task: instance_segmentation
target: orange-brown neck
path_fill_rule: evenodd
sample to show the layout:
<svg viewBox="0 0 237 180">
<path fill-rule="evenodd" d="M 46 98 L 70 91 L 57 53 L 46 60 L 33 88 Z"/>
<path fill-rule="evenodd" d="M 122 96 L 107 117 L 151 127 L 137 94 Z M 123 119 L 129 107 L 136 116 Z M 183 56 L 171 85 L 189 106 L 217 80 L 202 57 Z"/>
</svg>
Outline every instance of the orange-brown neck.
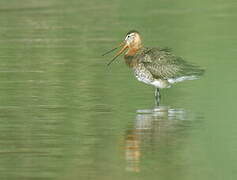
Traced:
<svg viewBox="0 0 237 180">
<path fill-rule="evenodd" d="M 125 61 L 126 64 L 131 68 L 135 67 L 137 64 L 137 59 L 135 58 L 137 53 L 142 47 L 143 46 L 135 48 L 133 47 L 134 48 L 129 48 L 124 57 Z"/>
<path fill-rule="evenodd" d="M 135 48 L 131 48 L 133 49 L 128 49 L 127 53 L 125 54 L 129 56 L 134 56 L 137 52 L 139 49 Z"/>
<path fill-rule="evenodd" d="M 135 44 L 137 45 L 129 46 L 127 53 L 125 54 L 129 56 L 134 56 L 142 47 L 142 45 L 140 44 Z"/>
</svg>

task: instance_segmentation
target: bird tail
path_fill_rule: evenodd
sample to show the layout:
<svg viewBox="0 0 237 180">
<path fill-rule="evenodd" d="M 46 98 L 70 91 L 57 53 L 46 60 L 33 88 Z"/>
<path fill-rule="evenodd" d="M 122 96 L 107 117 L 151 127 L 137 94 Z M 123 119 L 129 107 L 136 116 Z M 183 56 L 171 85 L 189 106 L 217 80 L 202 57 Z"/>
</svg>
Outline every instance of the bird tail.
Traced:
<svg viewBox="0 0 237 180">
<path fill-rule="evenodd" d="M 197 76 L 194 75 L 190 76 L 183 76 L 181 77 L 168 79 L 168 82 L 172 84 L 180 82 L 187 80 L 195 80 L 200 78 L 200 76 Z"/>
<path fill-rule="evenodd" d="M 168 79 L 168 82 L 172 84 L 174 83 L 181 82 L 187 80 L 192 80 L 199 79 L 205 72 L 205 70 L 201 68 L 200 67 L 195 65 L 187 64 L 183 70 L 178 77 Z"/>
</svg>

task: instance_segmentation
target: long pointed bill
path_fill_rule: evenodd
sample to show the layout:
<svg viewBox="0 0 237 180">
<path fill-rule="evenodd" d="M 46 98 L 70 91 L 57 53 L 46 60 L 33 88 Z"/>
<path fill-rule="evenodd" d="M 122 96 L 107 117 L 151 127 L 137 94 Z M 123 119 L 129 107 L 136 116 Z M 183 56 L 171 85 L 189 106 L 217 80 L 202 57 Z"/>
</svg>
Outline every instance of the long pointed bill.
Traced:
<svg viewBox="0 0 237 180">
<path fill-rule="evenodd" d="M 124 45 L 122 49 L 117 53 L 116 54 L 111 61 L 107 64 L 108 66 L 120 55 L 128 48 L 127 44 L 123 42 L 123 43 L 120 44 L 120 46 Z"/>
<path fill-rule="evenodd" d="M 108 51 L 101 55 L 104 56 L 112 52 L 120 47 L 124 45 L 124 42 L 123 42 L 119 44 L 120 45 Z"/>
<path fill-rule="evenodd" d="M 101 55 L 104 56 L 112 52 L 118 48 L 119 47 L 116 47 L 108 51 Z"/>
</svg>

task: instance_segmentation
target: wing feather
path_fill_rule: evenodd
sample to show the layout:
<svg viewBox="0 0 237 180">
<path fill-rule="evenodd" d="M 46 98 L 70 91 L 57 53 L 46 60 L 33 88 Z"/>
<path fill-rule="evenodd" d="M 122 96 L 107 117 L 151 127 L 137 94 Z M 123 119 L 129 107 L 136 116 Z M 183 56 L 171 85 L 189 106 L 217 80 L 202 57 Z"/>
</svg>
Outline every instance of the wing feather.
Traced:
<svg viewBox="0 0 237 180">
<path fill-rule="evenodd" d="M 146 69 L 156 78 L 160 78 L 164 79 L 175 78 L 185 76 L 199 76 L 203 74 L 204 70 L 197 66 L 189 63 L 185 61 L 180 57 L 175 56 L 171 53 L 169 49 L 153 48 L 144 48 L 141 52 L 136 55 L 138 59 L 139 63 L 143 63 Z"/>
</svg>

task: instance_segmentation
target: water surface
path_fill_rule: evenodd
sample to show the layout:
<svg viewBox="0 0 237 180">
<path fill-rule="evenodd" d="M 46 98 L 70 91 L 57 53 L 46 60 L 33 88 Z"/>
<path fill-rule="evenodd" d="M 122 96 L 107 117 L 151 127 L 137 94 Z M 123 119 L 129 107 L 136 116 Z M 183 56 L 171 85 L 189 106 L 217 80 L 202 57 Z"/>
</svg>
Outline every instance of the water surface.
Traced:
<svg viewBox="0 0 237 180">
<path fill-rule="evenodd" d="M 237 179 L 236 106 L 236 59 L 237 37 L 236 32 L 237 4 L 234 0 L 202 1 L 195 2 L 186 0 L 176 1 L 146 1 L 126 2 L 114 0 L 110 1 L 43 0 L 39 1 L 21 0 L 1 0 L 0 5 L 0 116 L 0 178 L 8 180 L 19 179 L 130 179 L 143 179 L 210 180 Z M 207 73 L 200 80 L 181 83 L 162 91 L 162 106 L 156 109 L 154 105 L 154 89 L 136 80 L 121 58 L 108 69 L 106 65 L 112 56 L 102 57 L 101 54 L 118 44 L 130 29 L 136 29 L 142 33 L 145 45 L 152 46 L 171 47 L 176 54 L 205 68 Z"/>
</svg>

